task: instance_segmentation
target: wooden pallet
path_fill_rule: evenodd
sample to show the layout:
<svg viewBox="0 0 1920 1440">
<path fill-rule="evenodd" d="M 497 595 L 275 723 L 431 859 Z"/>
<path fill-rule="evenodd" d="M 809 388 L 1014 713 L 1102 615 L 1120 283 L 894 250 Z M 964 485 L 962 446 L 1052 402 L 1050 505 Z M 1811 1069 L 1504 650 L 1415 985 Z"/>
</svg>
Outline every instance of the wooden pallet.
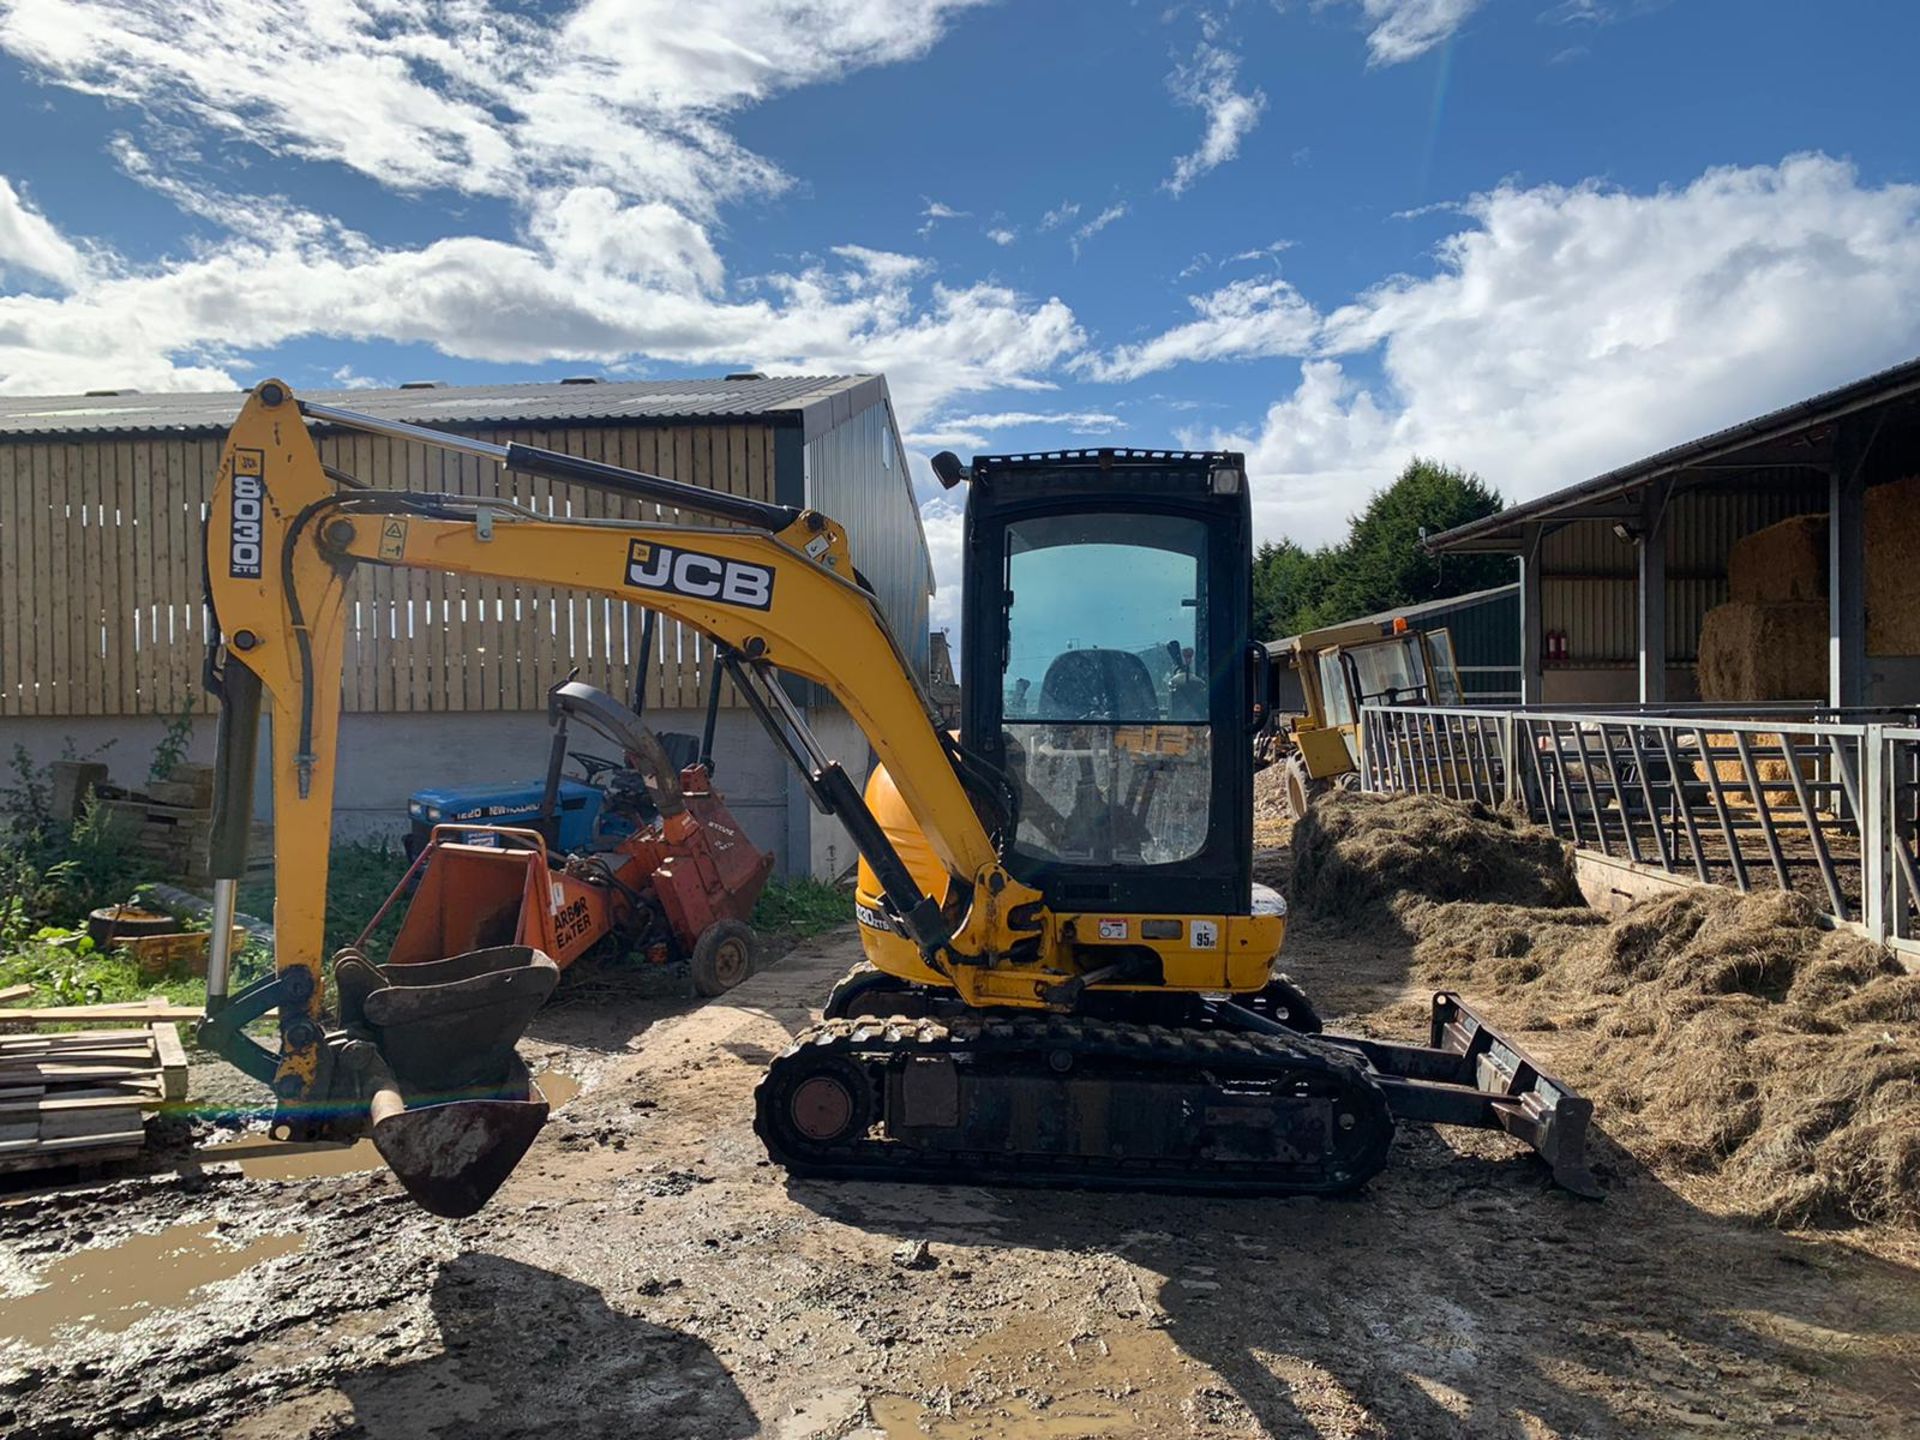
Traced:
<svg viewBox="0 0 1920 1440">
<path fill-rule="evenodd" d="M 145 1112 L 187 1097 L 187 1059 L 175 1024 L 156 1021 L 140 1028 L 0 1035 L 0 1173 L 131 1158 L 145 1148 Z M 0 1018 L 14 1019 L 34 1012 L 0 1011 Z"/>
</svg>

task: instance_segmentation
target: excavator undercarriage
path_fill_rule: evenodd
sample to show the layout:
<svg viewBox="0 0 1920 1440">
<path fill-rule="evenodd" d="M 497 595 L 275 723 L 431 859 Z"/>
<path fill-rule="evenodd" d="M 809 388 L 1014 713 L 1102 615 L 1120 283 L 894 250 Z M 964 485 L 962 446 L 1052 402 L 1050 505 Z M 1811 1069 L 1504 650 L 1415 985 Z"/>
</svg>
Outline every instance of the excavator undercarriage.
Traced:
<svg viewBox="0 0 1920 1440">
<path fill-rule="evenodd" d="M 1089 1016 L 969 1013 L 940 990 L 899 984 L 867 964 L 840 981 L 826 1003 L 824 1020 L 776 1058 L 756 1092 L 756 1129 L 772 1155 L 793 1173 L 813 1177 L 1245 1193 L 1337 1193 L 1357 1188 L 1383 1167 L 1398 1122 L 1500 1129 L 1535 1148 L 1560 1186 L 1586 1198 L 1603 1194 L 1585 1159 L 1592 1104 L 1503 1038 L 1452 992 L 1434 994 L 1426 1046 L 1324 1033 L 1306 997 L 1283 976 L 1255 995 L 1096 1005 Z"/>
</svg>

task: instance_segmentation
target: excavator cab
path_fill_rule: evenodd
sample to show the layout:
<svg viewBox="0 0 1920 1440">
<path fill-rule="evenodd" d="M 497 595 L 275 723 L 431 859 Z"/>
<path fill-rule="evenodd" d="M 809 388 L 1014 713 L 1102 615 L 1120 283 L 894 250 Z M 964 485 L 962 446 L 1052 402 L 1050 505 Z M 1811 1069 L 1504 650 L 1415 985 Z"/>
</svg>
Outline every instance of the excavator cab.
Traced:
<svg viewBox="0 0 1920 1440">
<path fill-rule="evenodd" d="M 1006 859 L 1010 872 L 1041 891 L 1056 912 L 1219 914 L 1243 911 L 1251 884 L 1251 851 L 1239 838 L 1251 822 L 1252 768 L 1248 743 L 1265 653 L 1249 646 L 1252 519 L 1242 463 L 1236 454 L 1106 451 L 974 458 L 966 514 L 969 574 L 962 674 L 963 736 L 970 751 L 1011 778 L 1019 815 Z"/>
</svg>

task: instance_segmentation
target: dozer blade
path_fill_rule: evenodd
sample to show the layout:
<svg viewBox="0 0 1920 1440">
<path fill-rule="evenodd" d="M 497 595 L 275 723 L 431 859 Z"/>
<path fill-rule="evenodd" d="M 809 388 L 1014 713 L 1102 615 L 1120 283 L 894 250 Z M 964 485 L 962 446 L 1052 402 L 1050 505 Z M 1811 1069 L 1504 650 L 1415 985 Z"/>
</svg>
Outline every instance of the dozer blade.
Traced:
<svg viewBox="0 0 1920 1440">
<path fill-rule="evenodd" d="M 1594 1105 L 1517 1044 L 1498 1031 L 1454 993 L 1441 991 L 1432 997 L 1429 1045 L 1420 1047 L 1331 1034 L 1319 1038 L 1362 1054 L 1372 1066 L 1396 1121 L 1501 1129 L 1528 1144 L 1542 1157 L 1558 1185 L 1581 1198 L 1603 1199 L 1605 1192 L 1589 1167 L 1586 1146 Z"/>
<path fill-rule="evenodd" d="M 546 1121 L 549 1107 L 513 1046 L 558 982 L 559 968 L 542 951 L 507 945 L 431 962 L 376 967 L 358 955 L 344 955 L 335 968 L 349 1030 L 369 1040 L 356 1054 L 368 1103 L 375 1145 L 413 1199 L 432 1213 L 457 1219 L 477 1212 L 512 1172 Z"/>
</svg>

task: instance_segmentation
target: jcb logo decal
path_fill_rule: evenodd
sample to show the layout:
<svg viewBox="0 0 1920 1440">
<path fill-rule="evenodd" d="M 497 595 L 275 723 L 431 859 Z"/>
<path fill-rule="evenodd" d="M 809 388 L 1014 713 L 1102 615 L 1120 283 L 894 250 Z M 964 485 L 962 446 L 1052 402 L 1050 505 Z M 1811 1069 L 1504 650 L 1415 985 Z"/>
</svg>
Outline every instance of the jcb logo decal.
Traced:
<svg viewBox="0 0 1920 1440">
<path fill-rule="evenodd" d="M 264 453 L 257 450 L 236 450 L 232 487 L 230 542 L 230 576 L 235 579 L 257 579 L 261 577 L 263 523 L 265 496 L 263 481 Z"/>
<path fill-rule="evenodd" d="M 628 585 L 761 610 L 770 609 L 775 576 L 768 567 L 635 540 L 630 543 L 626 578 Z"/>
</svg>

